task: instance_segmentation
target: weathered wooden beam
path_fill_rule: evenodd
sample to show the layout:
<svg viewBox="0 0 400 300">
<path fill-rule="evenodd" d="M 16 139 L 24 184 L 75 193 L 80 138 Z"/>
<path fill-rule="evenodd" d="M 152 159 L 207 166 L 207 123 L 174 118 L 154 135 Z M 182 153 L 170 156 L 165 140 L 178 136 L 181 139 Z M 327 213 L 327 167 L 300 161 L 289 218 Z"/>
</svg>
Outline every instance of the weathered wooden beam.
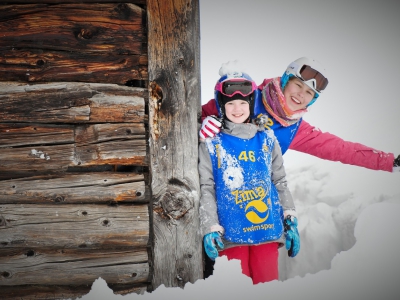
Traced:
<svg viewBox="0 0 400 300">
<path fill-rule="evenodd" d="M 39 285 L 25 285 L 21 286 L 2 286 L 1 288 L 2 300 L 42 300 L 67 299 L 79 299 L 90 292 L 92 285 L 79 285 L 63 286 L 51 285 L 47 286 Z M 122 295 L 135 293 L 141 295 L 145 293 L 147 289 L 147 284 L 141 283 L 137 284 L 129 284 L 125 285 L 117 284 L 107 284 L 113 290 L 114 294 L 122 294 Z"/>
<path fill-rule="evenodd" d="M 43 300 L 66 299 L 76 299 L 85 295 L 89 293 L 91 289 L 91 285 L 85 285 L 63 286 L 52 285 L 48 286 L 28 285 L 21 286 L 2 286 L 1 288 L 2 300 L 35 300 L 39 299 Z"/>
<path fill-rule="evenodd" d="M 74 205 L 16 204 L 0 204 L 0 250 L 10 248 L 29 248 L 33 250 L 40 248 L 65 249 L 69 248 L 100 249 L 113 249 L 135 247 L 145 248 L 148 242 L 149 234 L 149 218 L 148 205 L 121 205 L 117 206 L 97 205 Z"/>
<path fill-rule="evenodd" d="M 28 145 L 64 144 L 74 142 L 74 125 L 58 125 L 50 124 L 28 123 L 0 123 L 0 148 L 21 146 Z"/>
<path fill-rule="evenodd" d="M 146 0 L 40 0 L 41 3 L 55 4 L 76 3 L 123 3 L 142 4 L 146 4 Z M 6 4 L 35 4 L 39 1 L 37 0 L 1 0 Z"/>
<path fill-rule="evenodd" d="M 198 157 L 197 121 L 200 109 L 199 12 L 199 0 L 156 0 L 147 2 L 148 24 L 148 37 L 150 95 L 149 104 L 150 154 L 151 187 L 153 196 L 154 252 L 153 254 L 154 272 L 152 283 L 154 289 L 163 284 L 168 287 L 175 286 L 183 287 L 186 282 L 193 282 L 203 277 L 202 264 L 202 242 L 198 232 L 199 223 L 198 206 L 200 192 L 197 167 Z"/>
<path fill-rule="evenodd" d="M 127 165 L 146 166 L 148 163 L 145 140 L 128 140 L 124 141 L 112 141 L 95 144 L 81 145 L 70 144 L 45 146 L 31 146 L 15 148 L 0 148 L 0 178 L 13 178 L 12 173 L 31 173 L 30 176 L 46 174 L 46 173 L 65 172 L 71 166 L 87 166 L 104 165 L 108 164 L 113 165 Z"/>
<path fill-rule="evenodd" d="M 143 248 L 124 250 L 97 250 L 65 249 L 61 248 L 57 249 L 28 249 L 11 249 L 12 251 L 0 251 L 0 290 L 3 286 L 34 285 L 73 285 L 82 284 L 91 285 L 97 278 L 101 277 L 110 284 L 131 284 L 149 282 L 149 270 L 147 249 Z"/>
<path fill-rule="evenodd" d="M 84 125 L 65 125 L 51 124 L 29 123 L 0 123 L 0 148 L 22 146 L 49 145 L 75 143 L 83 145 L 99 143 L 108 141 L 142 139 L 146 139 L 146 131 L 143 123 L 115 123 Z"/>
<path fill-rule="evenodd" d="M 136 203 L 147 203 L 149 199 L 148 191 L 145 185 L 144 174 L 100 172 L 98 173 L 82 173 L 76 174 L 72 173 L 59 174 L 52 176 L 41 176 L 6 180 L 0 181 L 0 204 L 36 204 L 40 203 L 57 204 L 83 204 Z"/>
<path fill-rule="evenodd" d="M 46 123 L 115 123 L 119 122 L 140 123 L 144 122 L 145 118 L 145 103 L 147 96 L 147 90 L 142 88 L 136 88 L 111 84 L 81 83 L 74 82 L 28 85 L 24 85 L 11 82 L 0 82 L 0 118 L 1 122 L 23 122 Z"/>
<path fill-rule="evenodd" d="M 112 83 L 125 84 L 132 80 L 147 80 L 147 39 L 145 29 L 145 11 L 140 7 L 131 3 L 107 3 L 87 4 L 78 1 L 72 4 L 52 4 L 0 5 L 0 65 L 0 81 L 10 80 L 30 82 L 59 81 L 75 81 Z"/>
</svg>

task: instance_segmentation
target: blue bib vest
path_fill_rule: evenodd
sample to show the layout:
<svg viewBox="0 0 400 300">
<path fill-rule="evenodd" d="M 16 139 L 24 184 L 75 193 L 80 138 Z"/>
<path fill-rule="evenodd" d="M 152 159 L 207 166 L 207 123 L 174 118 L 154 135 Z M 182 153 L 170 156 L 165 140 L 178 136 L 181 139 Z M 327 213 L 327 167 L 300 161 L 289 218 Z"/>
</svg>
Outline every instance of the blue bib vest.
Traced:
<svg viewBox="0 0 400 300">
<path fill-rule="evenodd" d="M 298 130 L 302 119 L 295 123 L 287 127 L 283 126 L 268 113 L 265 108 L 260 97 L 260 101 L 256 102 L 254 109 L 256 117 L 262 114 L 268 116 L 268 121 L 266 125 L 265 123 L 265 128 L 273 130 L 276 137 L 279 142 L 281 149 L 283 155 L 287 150 Z"/>
<path fill-rule="evenodd" d="M 256 244 L 279 239 L 283 232 L 283 213 L 276 188 L 271 181 L 272 152 L 274 145 L 274 139 L 265 132 L 258 132 L 252 139 L 243 139 L 223 133 L 218 134 L 215 138 L 206 140 L 212 163 L 215 183 L 218 215 L 220 224 L 225 230 L 224 238 L 230 242 L 242 244 Z"/>
</svg>

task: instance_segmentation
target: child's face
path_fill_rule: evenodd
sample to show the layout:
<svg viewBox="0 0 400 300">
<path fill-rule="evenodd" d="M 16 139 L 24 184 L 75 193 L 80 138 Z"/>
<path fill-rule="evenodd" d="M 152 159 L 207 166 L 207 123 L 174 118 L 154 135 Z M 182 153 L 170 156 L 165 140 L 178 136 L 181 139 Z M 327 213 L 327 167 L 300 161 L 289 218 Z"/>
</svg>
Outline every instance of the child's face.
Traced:
<svg viewBox="0 0 400 300">
<path fill-rule="evenodd" d="M 315 92 L 311 88 L 298 78 L 294 78 L 289 80 L 283 92 L 288 106 L 292 111 L 303 109 L 308 105 L 315 96 Z"/>
<path fill-rule="evenodd" d="M 231 122 L 236 123 L 242 123 L 246 121 L 250 115 L 250 109 L 249 104 L 247 101 L 238 99 L 239 100 L 234 100 L 229 102 L 225 104 L 225 112 L 226 116 Z"/>
</svg>

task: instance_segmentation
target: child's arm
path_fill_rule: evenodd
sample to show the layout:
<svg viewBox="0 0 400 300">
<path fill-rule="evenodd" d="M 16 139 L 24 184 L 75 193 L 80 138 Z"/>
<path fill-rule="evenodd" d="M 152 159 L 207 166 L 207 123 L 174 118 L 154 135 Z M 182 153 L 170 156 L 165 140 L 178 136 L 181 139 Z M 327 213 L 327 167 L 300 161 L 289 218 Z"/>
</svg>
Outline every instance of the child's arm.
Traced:
<svg viewBox="0 0 400 300">
<path fill-rule="evenodd" d="M 216 198 L 215 193 L 215 185 L 212 167 L 211 159 L 205 143 L 201 142 L 199 146 L 199 162 L 198 167 L 200 183 L 200 188 L 201 192 L 199 212 L 200 216 L 200 223 L 202 237 L 208 233 L 216 231 L 223 232 L 223 228 L 219 224 L 217 212 Z"/>
<path fill-rule="evenodd" d="M 284 229 L 286 241 L 285 245 L 287 250 L 290 257 L 295 257 L 299 253 L 300 249 L 300 236 L 297 227 L 297 215 L 294 204 L 292 196 L 287 186 L 286 175 L 283 163 L 282 155 L 281 150 L 279 144 L 275 138 L 275 146 L 272 153 L 272 180 L 278 192 L 280 200 L 284 213 Z"/>
<path fill-rule="evenodd" d="M 394 157 L 393 153 L 386 153 L 363 145 L 358 143 L 349 142 L 327 132 L 323 132 L 303 120 L 300 125 L 300 127 L 289 148 L 290 149 L 305 153 L 324 159 L 332 161 L 339 161 L 345 164 L 347 164 L 359 166 L 374 170 L 381 170 L 391 172 L 393 171 L 393 167 Z"/>
<path fill-rule="evenodd" d="M 278 142 L 274 136 L 275 139 L 274 148 L 272 152 L 272 164 L 271 177 L 272 181 L 276 188 L 278 192 L 281 204 L 284 211 L 285 218 L 288 215 L 297 216 L 293 199 L 290 191 L 287 184 L 285 168 L 284 168 L 282 155 L 280 146 Z"/>
</svg>

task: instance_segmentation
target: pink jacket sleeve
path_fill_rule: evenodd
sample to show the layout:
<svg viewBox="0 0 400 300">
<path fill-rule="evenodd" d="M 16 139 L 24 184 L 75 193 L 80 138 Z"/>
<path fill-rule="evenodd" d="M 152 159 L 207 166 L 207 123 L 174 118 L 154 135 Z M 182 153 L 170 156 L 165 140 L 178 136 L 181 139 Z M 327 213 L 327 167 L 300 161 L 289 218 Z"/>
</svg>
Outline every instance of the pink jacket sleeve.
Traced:
<svg viewBox="0 0 400 300">
<path fill-rule="evenodd" d="M 317 128 L 310 125 L 310 124 L 303 120 L 300 125 L 299 129 L 292 142 L 289 148 L 290 149 L 305 153 L 324 159 L 332 161 L 339 161 L 343 163 L 363 167 L 374 170 L 380 170 L 392 172 L 393 168 L 394 157 L 394 153 L 387 153 L 365 146 L 364 145 L 343 140 L 336 136 L 326 132 L 322 132 Z"/>
</svg>

